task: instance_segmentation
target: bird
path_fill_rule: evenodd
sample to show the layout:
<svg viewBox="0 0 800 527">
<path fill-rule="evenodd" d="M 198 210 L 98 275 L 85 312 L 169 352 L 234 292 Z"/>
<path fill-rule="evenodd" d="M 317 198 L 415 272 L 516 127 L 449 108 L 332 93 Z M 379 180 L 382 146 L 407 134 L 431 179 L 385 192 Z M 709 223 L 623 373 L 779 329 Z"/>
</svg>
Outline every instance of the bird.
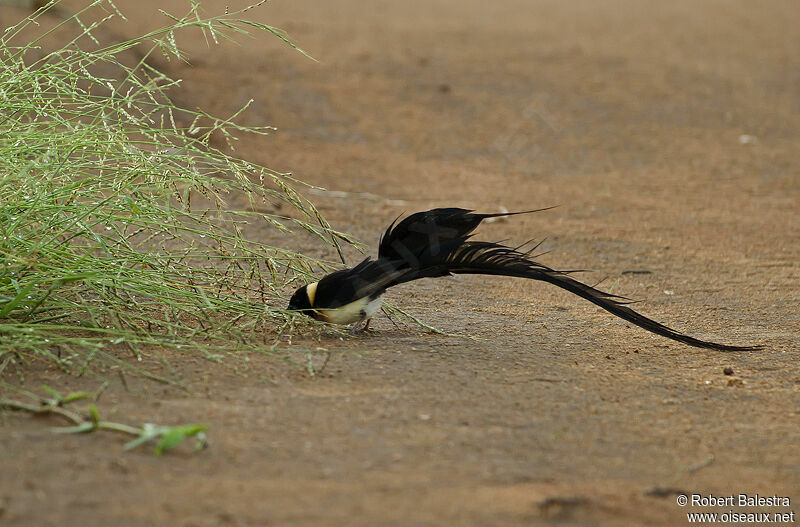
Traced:
<svg viewBox="0 0 800 527">
<path fill-rule="evenodd" d="M 543 281 L 564 289 L 635 325 L 653 333 L 691 346 L 720 351 L 754 351 L 763 349 L 763 345 L 741 346 L 705 341 L 682 333 L 636 312 L 627 305 L 633 302 L 625 297 L 605 292 L 571 277 L 575 270 L 556 270 L 535 261 L 531 255 L 538 245 L 526 252 L 499 243 L 473 240 L 474 232 L 484 220 L 537 212 L 551 208 L 525 211 L 482 214 L 468 209 L 450 207 L 433 209 L 412 214 L 398 223 L 399 217 L 392 222 L 380 238 L 377 259 L 366 258 L 354 267 L 335 271 L 314 282 L 299 287 L 290 298 L 287 310 L 306 314 L 317 320 L 344 325 L 353 323 L 352 332 L 368 329 L 370 320 L 382 307 L 382 297 L 388 288 L 422 278 L 433 278 L 461 274 L 498 275 Z"/>
</svg>

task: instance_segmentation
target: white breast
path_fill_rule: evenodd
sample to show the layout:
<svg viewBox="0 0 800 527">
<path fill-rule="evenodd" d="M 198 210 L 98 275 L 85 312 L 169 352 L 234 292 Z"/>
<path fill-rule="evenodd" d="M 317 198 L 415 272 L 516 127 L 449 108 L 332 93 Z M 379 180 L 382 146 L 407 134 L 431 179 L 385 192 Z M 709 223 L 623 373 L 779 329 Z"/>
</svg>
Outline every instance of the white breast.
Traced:
<svg viewBox="0 0 800 527">
<path fill-rule="evenodd" d="M 339 324 L 348 324 L 371 318 L 380 308 L 382 304 L 381 296 L 370 301 L 369 296 L 352 302 L 343 306 L 333 309 L 316 309 L 328 322 Z"/>
</svg>

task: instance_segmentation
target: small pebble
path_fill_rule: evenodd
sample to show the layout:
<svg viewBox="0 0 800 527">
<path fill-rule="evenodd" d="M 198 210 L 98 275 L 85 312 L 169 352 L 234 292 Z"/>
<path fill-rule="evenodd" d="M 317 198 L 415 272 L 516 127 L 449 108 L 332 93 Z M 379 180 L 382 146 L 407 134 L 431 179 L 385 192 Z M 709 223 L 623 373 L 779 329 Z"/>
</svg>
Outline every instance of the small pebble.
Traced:
<svg viewBox="0 0 800 527">
<path fill-rule="evenodd" d="M 730 367 L 725 367 L 723 370 L 724 375 L 725 375 L 729 376 L 734 374 L 734 370 Z"/>
</svg>

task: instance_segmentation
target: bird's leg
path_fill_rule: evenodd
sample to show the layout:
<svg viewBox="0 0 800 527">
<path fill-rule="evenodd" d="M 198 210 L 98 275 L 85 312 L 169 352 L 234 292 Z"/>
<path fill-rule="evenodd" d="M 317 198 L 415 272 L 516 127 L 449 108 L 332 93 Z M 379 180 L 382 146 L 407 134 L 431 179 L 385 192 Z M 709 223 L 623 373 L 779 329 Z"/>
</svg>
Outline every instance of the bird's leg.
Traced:
<svg viewBox="0 0 800 527">
<path fill-rule="evenodd" d="M 369 325 L 372 318 L 367 318 L 365 323 L 363 327 L 360 327 L 361 324 L 365 319 L 360 320 L 352 325 L 348 333 L 352 335 L 358 334 L 365 331 L 368 331 Z"/>
</svg>

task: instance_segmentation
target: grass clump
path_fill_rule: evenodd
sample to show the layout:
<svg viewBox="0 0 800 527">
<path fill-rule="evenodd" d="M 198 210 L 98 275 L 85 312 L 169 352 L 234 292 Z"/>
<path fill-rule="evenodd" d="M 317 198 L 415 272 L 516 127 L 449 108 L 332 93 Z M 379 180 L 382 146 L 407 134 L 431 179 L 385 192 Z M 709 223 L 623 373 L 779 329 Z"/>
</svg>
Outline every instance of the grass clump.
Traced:
<svg viewBox="0 0 800 527">
<path fill-rule="evenodd" d="M 0 40 L 0 345 L 0 371 L 38 358 L 74 373 L 96 372 L 97 365 L 123 361 L 121 351 L 141 359 L 152 346 L 197 351 L 210 358 L 241 347 L 270 349 L 275 330 L 288 322 L 282 291 L 297 273 L 309 273 L 319 262 L 292 251 L 246 239 L 241 230 L 247 222 L 263 221 L 289 236 L 296 225 L 340 250 L 339 241 L 348 239 L 332 229 L 312 205 L 294 190 L 292 177 L 237 158 L 212 146 L 211 135 L 231 141 L 235 132 L 268 133 L 269 127 L 252 128 L 176 106 L 166 92 L 178 82 L 154 67 L 149 59 L 154 52 L 173 59 L 184 59 L 174 37 L 180 30 L 201 30 L 212 42 L 257 29 L 289 41 L 277 29 L 241 18 L 248 9 L 205 18 L 194 1 L 185 17 L 166 15 L 167 25 L 134 39 L 106 44 L 96 39 L 97 28 L 109 18 L 124 17 L 111 0 L 98 0 L 56 24 L 46 14 L 59 2 L 52 2 L 5 32 Z M 54 51 L 44 52 L 42 44 L 54 31 L 77 30 L 74 38 Z M 251 206 L 246 210 L 226 210 L 225 197 L 234 194 L 247 196 Z M 16 43 L 47 20 L 54 26 L 21 45 Z M 121 55 L 137 47 L 139 60 L 127 65 Z"/>
</svg>

